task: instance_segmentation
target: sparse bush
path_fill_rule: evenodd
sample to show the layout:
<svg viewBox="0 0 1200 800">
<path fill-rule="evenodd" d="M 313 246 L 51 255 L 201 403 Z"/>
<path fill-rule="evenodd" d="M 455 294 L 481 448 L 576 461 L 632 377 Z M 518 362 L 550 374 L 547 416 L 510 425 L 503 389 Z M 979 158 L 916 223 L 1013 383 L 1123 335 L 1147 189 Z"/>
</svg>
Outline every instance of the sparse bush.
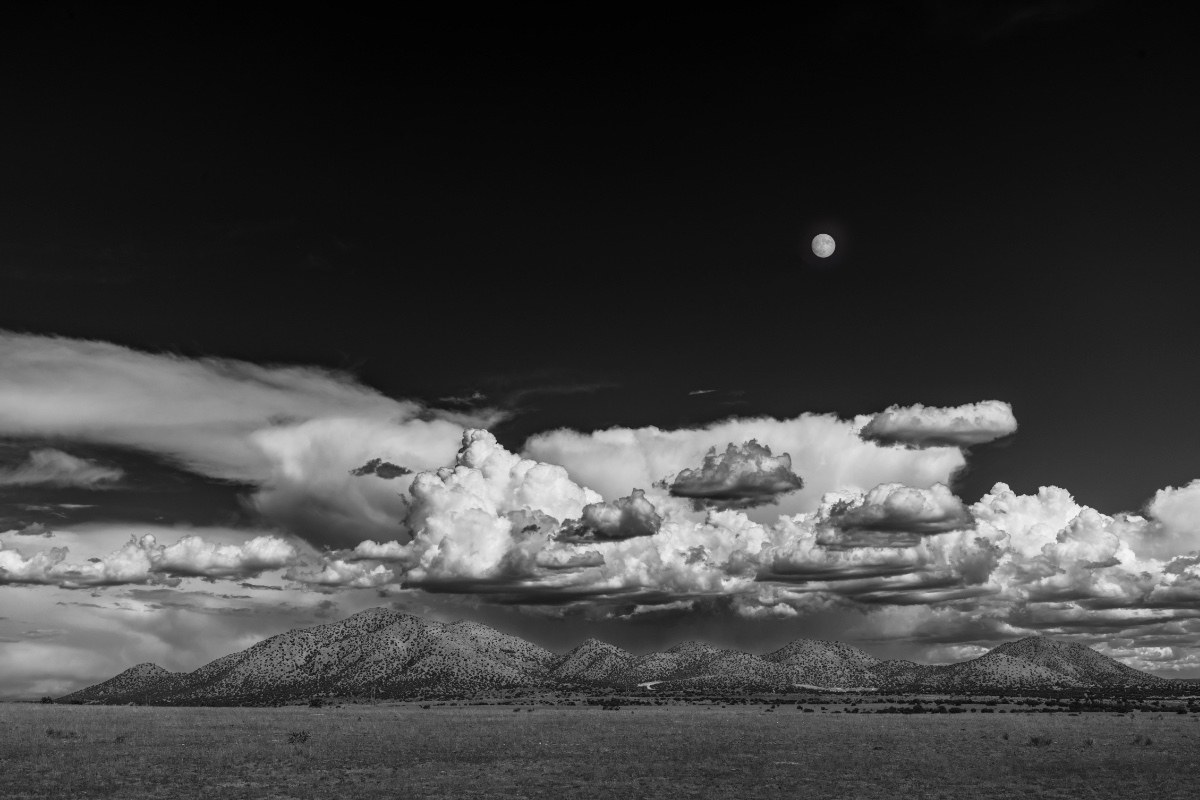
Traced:
<svg viewBox="0 0 1200 800">
<path fill-rule="evenodd" d="M 317 696 L 313 696 L 309 702 L 309 706 L 313 708 L 319 708 L 323 707 L 324 703 L 321 697 Z"/>
<path fill-rule="evenodd" d="M 307 742 L 310 738 L 310 733 L 307 731 L 300 730 L 298 731 L 291 731 L 288 736 L 288 743 L 293 744 L 302 744 Z"/>
<path fill-rule="evenodd" d="M 1045 735 L 1035 735 L 1030 737 L 1029 742 L 1030 746 L 1040 747 L 1052 745 L 1053 741 L 1052 737 Z"/>
<path fill-rule="evenodd" d="M 40 701 L 43 704 L 53 704 L 54 702 L 53 698 L 49 696 L 43 696 Z"/>
<path fill-rule="evenodd" d="M 46 733 L 46 737 L 54 739 L 71 739 L 79 737 L 76 732 L 52 728 L 47 728 Z"/>
</svg>

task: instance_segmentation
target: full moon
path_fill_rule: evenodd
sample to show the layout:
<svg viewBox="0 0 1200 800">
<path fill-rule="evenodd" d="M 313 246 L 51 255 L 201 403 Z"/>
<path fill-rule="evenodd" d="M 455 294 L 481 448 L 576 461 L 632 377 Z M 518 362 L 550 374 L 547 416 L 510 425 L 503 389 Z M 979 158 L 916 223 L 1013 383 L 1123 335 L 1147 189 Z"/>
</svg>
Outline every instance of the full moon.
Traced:
<svg viewBox="0 0 1200 800">
<path fill-rule="evenodd" d="M 826 258 L 833 254 L 836 244 L 832 236 L 822 233 L 814 237 L 811 244 L 812 252 L 817 256 L 821 258 Z"/>
</svg>

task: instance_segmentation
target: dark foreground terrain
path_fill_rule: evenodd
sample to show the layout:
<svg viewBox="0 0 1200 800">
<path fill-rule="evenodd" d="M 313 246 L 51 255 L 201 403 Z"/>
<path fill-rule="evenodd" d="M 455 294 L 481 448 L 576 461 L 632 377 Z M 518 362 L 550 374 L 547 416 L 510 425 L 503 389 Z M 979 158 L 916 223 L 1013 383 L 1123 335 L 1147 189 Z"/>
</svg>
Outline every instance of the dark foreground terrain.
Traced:
<svg viewBox="0 0 1200 800">
<path fill-rule="evenodd" d="M 530 703 L 515 705 L 394 704 L 264 708 L 188 708 L 0 704 L 0 798 L 23 798 L 291 798 L 496 797 L 659 798 L 780 796 L 833 798 L 1194 797 L 1194 776 L 1200 773 L 1200 713 L 1056 713 L 850 714 L 840 705 L 768 705 L 676 704 L 608 709 L 598 706 L 553 706 Z"/>
</svg>

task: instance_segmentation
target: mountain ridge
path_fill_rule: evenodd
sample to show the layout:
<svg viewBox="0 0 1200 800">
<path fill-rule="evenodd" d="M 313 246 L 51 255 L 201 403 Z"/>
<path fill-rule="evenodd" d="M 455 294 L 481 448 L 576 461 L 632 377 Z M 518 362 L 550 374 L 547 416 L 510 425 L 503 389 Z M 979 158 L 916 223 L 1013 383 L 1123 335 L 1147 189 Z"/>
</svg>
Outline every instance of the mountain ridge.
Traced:
<svg viewBox="0 0 1200 800">
<path fill-rule="evenodd" d="M 282 632 L 244 650 L 218 658 L 189 673 L 172 673 L 155 664 L 138 664 L 108 680 L 59 698 L 57 702 L 192 705 L 246 705 L 293 701 L 323 695 L 405 698 L 447 692 L 481 694 L 512 690 L 615 689 L 645 686 L 717 692 L 741 689 L 788 690 L 796 688 L 875 689 L 894 692 L 1003 690 L 1167 685 L 1171 681 L 1133 669 L 1081 644 L 1033 636 L 1002 644 L 980 657 L 953 664 L 927 665 L 908 661 L 882 660 L 843 642 L 800 639 L 760 656 L 691 640 L 661 651 L 637 655 L 597 639 L 588 639 L 563 655 L 475 622 L 439 623 L 384 608 L 374 608 L 339 621 Z"/>
</svg>

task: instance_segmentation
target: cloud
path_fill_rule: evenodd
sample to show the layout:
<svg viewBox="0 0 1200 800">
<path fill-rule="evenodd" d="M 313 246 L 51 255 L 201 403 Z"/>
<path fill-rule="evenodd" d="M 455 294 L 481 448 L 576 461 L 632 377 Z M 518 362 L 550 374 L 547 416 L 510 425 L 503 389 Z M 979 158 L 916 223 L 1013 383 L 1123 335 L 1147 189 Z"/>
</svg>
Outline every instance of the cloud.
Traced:
<svg viewBox="0 0 1200 800">
<path fill-rule="evenodd" d="M 338 559 L 330 559 L 317 566 L 292 567 L 283 575 L 286 579 L 317 587 L 358 588 L 373 588 L 385 585 L 394 581 L 395 575 L 392 570 L 380 564 L 372 565 Z"/>
<path fill-rule="evenodd" d="M 739 509 L 711 509 L 699 515 L 687 500 L 655 490 L 639 490 L 607 503 L 571 480 L 561 467 L 518 458 L 483 431 L 468 431 L 454 467 L 416 475 L 411 488 L 411 542 L 368 542 L 293 572 L 292 577 L 325 587 L 364 586 L 453 593 L 558 614 L 581 613 L 592 619 L 654 615 L 665 609 L 702 608 L 720 599 L 736 614 L 753 619 L 809 617 L 836 609 L 872 611 L 892 620 L 899 609 L 912 608 L 912 621 L 934 620 L 957 634 L 941 644 L 1038 631 L 1085 637 L 1098 631 L 1159 625 L 1200 616 L 1200 555 L 1157 558 L 1147 554 L 1145 543 L 1189 518 L 1190 489 L 1159 493 L 1161 519 L 1127 514 L 1110 516 L 1080 505 L 1063 489 L 1045 486 L 1034 495 L 1018 495 L 1002 483 L 969 507 L 942 483 L 919 488 L 891 482 L 865 490 L 850 488 L 826 493 L 815 509 L 761 523 Z"/>
<path fill-rule="evenodd" d="M 691 498 L 697 511 L 706 507 L 727 508 L 748 508 L 772 503 L 781 495 L 800 490 L 804 482 L 791 469 L 791 457 L 786 453 L 773 457 L 769 446 L 765 446 L 752 439 L 740 446 L 729 443 L 724 453 L 718 456 L 715 447 L 708 451 L 700 468 L 682 470 L 670 481 L 663 481 L 673 496 Z"/>
<path fill-rule="evenodd" d="M 388 480 L 411 474 L 414 470 L 384 461 L 379 458 L 374 458 L 363 465 L 354 469 L 350 470 L 350 474 L 357 477 L 372 475 L 376 477 Z"/>
<path fill-rule="evenodd" d="M 434 469 L 451 461 L 463 428 L 496 421 L 499 415 L 485 409 L 471 415 L 429 409 L 416 402 L 391 399 L 339 372 L 310 367 L 263 366 L 235 360 L 146 353 L 109 343 L 0 332 L 0 436 L 66 438 L 88 443 L 124 447 L 151 453 L 199 474 L 254 486 L 251 505 L 273 522 L 286 526 L 317 544 L 347 546 L 364 539 L 394 536 L 406 506 L 397 498 L 407 487 L 408 476 L 397 478 L 394 484 L 359 479 L 348 473 L 374 458 L 415 469 Z"/>
<path fill-rule="evenodd" d="M 526 573 L 549 534 L 515 529 L 509 512 L 538 512 L 558 520 L 579 518 L 585 506 L 602 501 L 596 493 L 572 482 L 562 467 L 521 458 L 501 447 L 487 430 L 465 431 L 455 467 L 418 474 L 411 485 L 412 507 L 407 524 L 414 533 L 410 548 L 412 562 L 405 574 L 406 583 L 417 585 L 448 579 L 496 577 L 500 573 Z"/>
<path fill-rule="evenodd" d="M 438 419 L 412 419 L 401 423 L 342 417 L 329 417 L 259 430 L 250 435 L 254 444 L 269 460 L 269 468 L 251 498 L 251 506 L 269 520 L 320 546 L 347 547 L 367 539 L 386 539 L 407 536 L 408 530 L 403 523 L 410 511 L 404 496 L 414 477 L 410 473 L 390 480 L 374 480 L 351 474 L 372 452 L 392 463 L 412 464 L 418 470 L 436 469 L 452 462 L 464 428 L 460 422 Z"/>
<path fill-rule="evenodd" d="M 38 551 L 26 556 L 21 550 L 0 546 L 0 584 L 53 585 L 68 588 L 153 583 L 175 584 L 183 577 L 238 580 L 255 577 L 267 571 L 284 568 L 297 562 L 300 554 L 295 545 L 281 538 L 267 535 L 257 536 L 237 545 L 214 542 L 197 535 L 186 535 L 170 545 L 159 544 L 156 533 L 133 534 L 120 548 L 105 555 L 76 562 L 68 561 L 70 547 L 55 547 Z M 160 536 L 164 529 L 156 529 Z"/>
<path fill-rule="evenodd" d="M 578 526 L 569 526 L 557 537 L 561 541 L 573 540 L 584 541 L 596 538 L 615 540 L 654 535 L 660 529 L 663 520 L 652 503 L 646 499 L 644 490 L 634 489 L 630 495 L 616 500 L 593 503 L 584 507 Z"/>
<path fill-rule="evenodd" d="M 941 408 L 916 404 L 908 407 L 892 406 L 876 415 L 863 427 L 860 434 L 864 440 L 875 441 L 885 444 L 901 444 L 917 448 L 952 446 L 967 447 L 988 442 L 1014 433 L 1018 426 L 1009 403 L 993 400 L 955 407 Z"/>
<path fill-rule="evenodd" d="M 1131 542 L 1131 547 L 1140 555 L 1158 558 L 1170 558 L 1176 555 L 1200 552 L 1200 480 L 1196 480 L 1181 488 L 1168 487 L 1158 491 L 1147 506 L 1146 512 L 1158 525 L 1139 531 L 1140 535 Z"/>
<path fill-rule="evenodd" d="M 287 567 L 296 561 L 299 555 L 297 548 L 286 540 L 273 536 L 258 536 L 239 546 L 216 544 L 197 536 L 186 536 L 170 546 L 158 546 L 154 540 L 142 541 L 150 548 L 155 571 L 171 576 L 238 579 L 254 577 L 266 571 Z"/>
<path fill-rule="evenodd" d="M 40 485 L 56 487 L 105 488 L 123 477 L 124 473 L 121 469 L 102 465 L 90 460 L 77 457 L 53 448 L 43 448 L 30 451 L 24 462 L 8 468 L 0 468 L 0 486 L 35 486 Z"/>
<path fill-rule="evenodd" d="M 946 535 L 950 519 L 969 519 L 944 486 L 926 491 L 886 485 L 867 495 L 850 491 L 828 498 L 817 512 L 781 518 L 771 526 L 752 521 L 742 511 L 712 509 L 698 518 L 687 500 L 640 490 L 608 503 L 572 481 L 561 467 L 520 458 L 504 449 L 484 430 L 466 432 L 454 467 L 416 475 L 411 486 L 410 542 L 366 542 L 289 573 L 290 578 L 325 586 L 377 586 L 391 575 L 400 587 L 480 595 L 495 602 L 533 604 L 606 603 L 661 605 L 708 597 L 736 596 L 748 610 L 761 598 L 771 607 L 794 609 L 827 602 L 825 597 L 858 598 L 864 603 L 933 601 L 979 594 L 998 557 L 995 545 L 970 534 Z M 904 522 L 926 535 L 910 547 L 833 545 L 824 541 L 852 509 L 880 528 Z"/>
<path fill-rule="evenodd" d="M 972 518 L 960 499 L 954 495 L 946 485 L 940 483 L 926 489 L 892 483 L 877 486 L 864 495 L 837 501 L 828 512 L 830 521 L 842 535 L 864 543 L 872 542 L 881 544 L 912 545 L 922 536 L 944 533 L 972 525 Z"/>
<path fill-rule="evenodd" d="M 607 500 L 627 495 L 631 487 L 648 488 L 658 481 L 702 462 L 710 448 L 725 449 L 730 442 L 754 441 L 791 456 L 793 471 L 804 477 L 804 488 L 778 497 L 775 504 L 750 511 L 753 518 L 767 522 L 776 516 L 815 511 L 825 493 L 844 489 L 866 491 L 879 484 L 894 483 L 927 488 L 936 483 L 948 484 L 966 462 L 962 452 L 955 447 L 937 447 L 920 450 L 879 446 L 858 437 L 858 430 L 871 419 L 866 416 L 846 421 L 829 414 L 805 414 L 795 418 L 780 420 L 767 417 L 730 419 L 700 428 L 668 430 L 655 427 L 610 429 L 586 433 L 562 429 L 537 434 L 525 442 L 523 452 L 527 457 L 564 466 L 574 481 L 600 492 Z"/>
</svg>

